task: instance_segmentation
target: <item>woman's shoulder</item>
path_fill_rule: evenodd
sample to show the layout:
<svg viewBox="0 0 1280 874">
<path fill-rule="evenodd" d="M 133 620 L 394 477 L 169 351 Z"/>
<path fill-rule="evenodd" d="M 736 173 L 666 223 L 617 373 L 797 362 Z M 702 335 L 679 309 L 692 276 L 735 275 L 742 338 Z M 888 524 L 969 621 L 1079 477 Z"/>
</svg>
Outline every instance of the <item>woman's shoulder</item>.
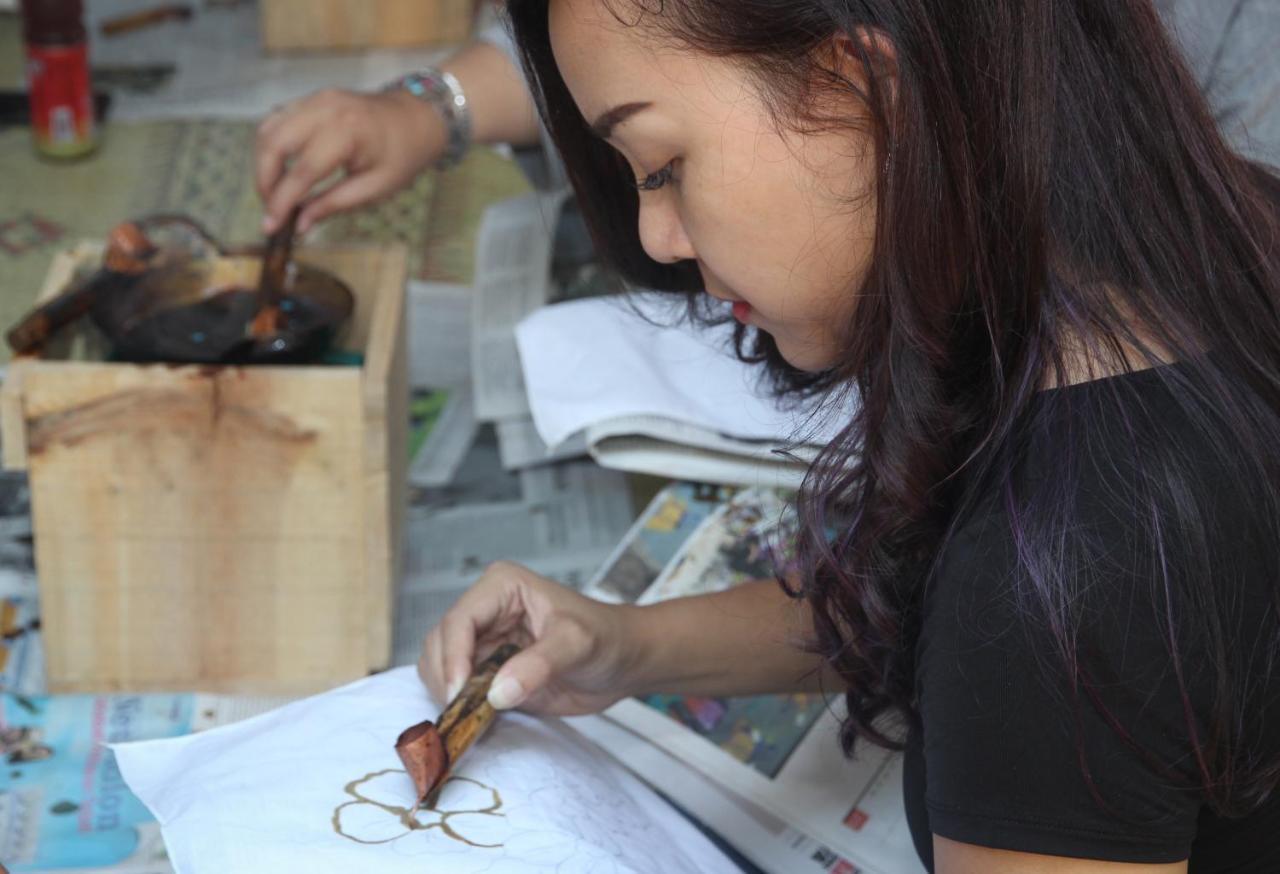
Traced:
<svg viewBox="0 0 1280 874">
<path fill-rule="evenodd" d="M 1280 697 L 1280 677 L 1255 656 L 1270 652 L 1280 629 L 1273 602 L 1278 566 L 1276 544 L 1255 538 L 1249 488 L 1225 478 L 1233 451 L 1194 408 L 1181 403 L 1159 373 L 1135 373 L 1111 383 L 1068 387 L 1039 400 L 1030 434 L 1005 471 L 975 490 L 925 585 L 914 673 L 928 774 L 927 799 L 932 827 L 944 836 L 1015 849 L 1127 861 L 1172 861 L 1187 857 L 1205 800 L 1193 750 L 1195 734 L 1225 703 L 1245 719 L 1245 745 L 1274 757 L 1280 738 L 1263 730 L 1280 716 Z M 1203 633 L 1210 614 L 1218 634 Z"/>
<path fill-rule="evenodd" d="M 1280 542 L 1272 535 L 1280 486 L 1249 469 L 1250 455 L 1219 410 L 1181 397 L 1179 364 L 1043 391 L 1024 416 L 1016 443 L 967 493 L 926 585 L 926 605 L 944 599 L 953 611 L 966 604 L 986 616 L 1017 618 L 1022 626 L 1064 618 L 1069 613 L 1116 615 L 1117 611 L 1145 610 L 1166 597 L 1189 598 L 1204 595 L 1198 607 L 1251 605 L 1255 617 L 1269 613 L 1280 571 Z M 1036 616 L 1036 610 L 1055 589 L 1065 600 L 1062 617 Z"/>
</svg>

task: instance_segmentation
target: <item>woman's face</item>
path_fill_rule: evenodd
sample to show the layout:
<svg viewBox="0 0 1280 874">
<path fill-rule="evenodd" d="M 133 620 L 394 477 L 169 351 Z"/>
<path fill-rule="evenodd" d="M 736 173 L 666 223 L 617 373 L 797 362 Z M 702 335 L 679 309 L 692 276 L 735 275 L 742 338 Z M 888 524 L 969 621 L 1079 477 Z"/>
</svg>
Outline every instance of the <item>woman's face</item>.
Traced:
<svg viewBox="0 0 1280 874">
<path fill-rule="evenodd" d="M 875 160 L 869 138 L 851 136 L 848 130 L 799 134 L 777 130 L 746 73 L 731 61 L 665 46 L 648 23 L 630 27 L 618 21 L 601 0 L 551 0 L 550 11 L 551 42 L 558 68 L 584 118 L 625 158 L 638 181 L 649 179 L 640 195 L 639 232 L 645 252 L 657 262 L 696 261 L 708 294 L 733 303 L 734 316 L 771 334 L 787 362 L 804 370 L 821 370 L 837 361 L 841 331 L 853 314 L 855 293 L 867 269 L 873 240 Z"/>
</svg>

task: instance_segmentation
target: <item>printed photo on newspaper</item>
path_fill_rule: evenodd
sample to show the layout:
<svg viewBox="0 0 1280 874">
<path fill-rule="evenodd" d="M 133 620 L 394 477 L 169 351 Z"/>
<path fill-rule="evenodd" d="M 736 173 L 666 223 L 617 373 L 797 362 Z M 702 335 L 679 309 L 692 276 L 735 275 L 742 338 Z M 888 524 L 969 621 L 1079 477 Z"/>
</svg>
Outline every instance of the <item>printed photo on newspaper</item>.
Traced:
<svg viewBox="0 0 1280 874">
<path fill-rule="evenodd" d="M 605 716 L 656 745 L 727 790 L 754 801 L 761 809 L 853 860 L 864 870 L 892 874 L 920 870 L 903 816 L 899 757 L 864 745 L 853 759 L 845 759 L 837 742 L 842 703 L 834 696 L 801 693 L 737 698 L 657 696 L 619 701 Z M 585 591 L 596 598 L 640 604 L 722 590 L 751 579 L 772 578 L 786 562 L 785 552 L 794 530 L 794 516 L 784 492 L 767 489 L 728 490 L 676 484 L 659 493 Z"/>
</svg>

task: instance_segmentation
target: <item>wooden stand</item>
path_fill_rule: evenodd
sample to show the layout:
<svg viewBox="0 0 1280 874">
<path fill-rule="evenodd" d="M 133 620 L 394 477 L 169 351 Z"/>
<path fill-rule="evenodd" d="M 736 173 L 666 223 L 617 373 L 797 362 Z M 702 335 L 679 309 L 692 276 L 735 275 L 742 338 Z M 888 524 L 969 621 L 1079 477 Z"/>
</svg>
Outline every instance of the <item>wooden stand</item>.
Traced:
<svg viewBox="0 0 1280 874">
<path fill-rule="evenodd" d="M 405 498 L 407 367 L 404 309 L 405 251 L 373 247 L 301 251 L 297 258 L 340 275 L 356 293 L 356 312 L 339 345 L 364 354 L 361 366 L 207 367 L 120 364 L 55 358 L 14 360 L 0 392 L 4 466 L 29 471 L 49 688 L 55 692 L 91 691 L 202 690 L 288 694 L 320 690 L 389 665 L 393 587 L 398 574 Z M 87 244 L 57 257 L 40 299 L 61 292 L 78 268 L 98 263 L 102 247 Z"/>
</svg>

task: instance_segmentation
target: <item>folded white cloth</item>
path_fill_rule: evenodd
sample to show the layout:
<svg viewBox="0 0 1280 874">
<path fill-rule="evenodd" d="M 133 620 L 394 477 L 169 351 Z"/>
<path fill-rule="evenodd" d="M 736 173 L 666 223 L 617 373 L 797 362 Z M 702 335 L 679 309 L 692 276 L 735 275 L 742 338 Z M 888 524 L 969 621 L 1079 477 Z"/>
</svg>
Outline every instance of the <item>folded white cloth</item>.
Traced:
<svg viewBox="0 0 1280 874">
<path fill-rule="evenodd" d="M 618 297 L 593 298 L 546 307 L 525 318 L 517 327 L 517 341 L 534 424 L 546 444 L 555 446 L 586 427 L 615 417 L 660 416 L 738 438 L 786 443 L 796 438 L 809 443 L 827 443 L 843 423 L 838 417 L 821 416 L 811 422 L 806 410 L 790 409 L 773 398 L 762 380 L 762 368 L 741 362 L 733 353 L 730 327 L 709 328 L 683 321 L 684 298 L 650 292 Z"/>
</svg>

